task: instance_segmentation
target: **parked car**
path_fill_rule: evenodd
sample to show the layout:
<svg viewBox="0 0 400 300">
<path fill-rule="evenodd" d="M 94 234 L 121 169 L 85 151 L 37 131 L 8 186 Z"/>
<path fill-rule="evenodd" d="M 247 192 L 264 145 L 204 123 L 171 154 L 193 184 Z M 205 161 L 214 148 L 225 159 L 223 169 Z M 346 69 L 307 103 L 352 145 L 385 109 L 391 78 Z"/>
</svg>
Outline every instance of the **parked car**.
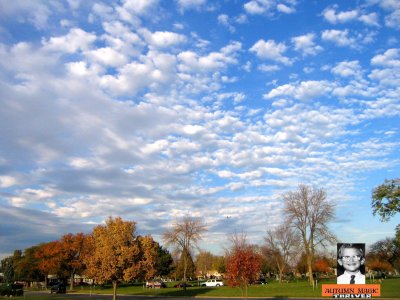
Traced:
<svg viewBox="0 0 400 300">
<path fill-rule="evenodd" d="M 202 283 L 201 286 L 213 287 L 217 287 L 222 286 L 224 285 L 222 280 L 212 279 L 211 279 L 207 280 L 208 281 Z"/>
<path fill-rule="evenodd" d="M 63 283 L 59 282 L 61 283 L 57 283 L 53 285 L 52 285 L 50 290 L 51 294 L 56 293 L 66 293 L 66 287 Z"/>
<path fill-rule="evenodd" d="M 269 283 L 267 282 L 266 279 L 261 278 L 259 279 L 254 281 L 250 284 L 259 284 L 264 285 Z"/>
<path fill-rule="evenodd" d="M 154 280 L 152 281 L 147 281 L 146 284 L 146 288 L 165 288 L 167 287 L 165 283 L 163 281 L 159 280 Z"/>
<path fill-rule="evenodd" d="M 193 285 L 186 282 L 180 282 L 176 284 L 175 283 L 174 288 L 181 288 L 188 287 L 192 287 Z"/>
<path fill-rule="evenodd" d="M 21 284 L 4 284 L 0 286 L 0 296 L 5 296 L 9 297 L 18 296 L 23 296 L 23 285 Z"/>
</svg>

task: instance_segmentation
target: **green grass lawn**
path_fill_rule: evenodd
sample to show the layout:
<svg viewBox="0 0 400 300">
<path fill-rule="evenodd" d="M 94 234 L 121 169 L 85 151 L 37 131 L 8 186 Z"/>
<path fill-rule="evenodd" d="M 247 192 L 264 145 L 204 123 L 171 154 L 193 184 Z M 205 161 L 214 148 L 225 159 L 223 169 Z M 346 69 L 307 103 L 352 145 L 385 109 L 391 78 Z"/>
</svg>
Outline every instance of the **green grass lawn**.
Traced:
<svg viewBox="0 0 400 300">
<path fill-rule="evenodd" d="M 233 288 L 226 286 L 213 288 L 209 288 L 196 286 L 192 287 L 188 287 L 186 291 L 185 290 L 172 287 L 174 283 L 169 283 L 168 288 L 162 289 L 147 289 L 142 286 L 120 286 L 117 291 L 118 294 L 143 295 L 176 296 L 187 296 L 222 297 L 241 297 L 242 295 L 240 288 Z M 333 284 L 337 282 L 333 280 L 320 281 L 315 289 L 311 288 L 307 281 L 299 281 L 287 283 L 279 283 L 274 281 L 266 285 L 258 285 L 250 286 L 248 292 L 248 297 L 321 297 L 321 292 L 322 284 Z M 396 298 L 400 299 L 400 279 L 386 279 L 381 284 L 381 297 L 392 298 Z M 96 289 L 92 289 L 92 294 L 103 293 L 112 293 L 112 289 L 111 288 Z M 86 293 L 91 292 L 87 289 L 77 289 L 76 292 L 82 292 Z"/>
<path fill-rule="evenodd" d="M 192 287 L 188 287 L 186 291 L 177 288 L 173 288 L 173 283 L 169 283 L 168 288 L 160 289 L 147 289 L 140 285 L 132 286 L 120 286 L 117 290 L 117 294 L 134 295 L 146 295 L 166 297 L 171 296 L 215 297 L 242 297 L 240 288 L 233 288 L 226 286 L 214 288 L 209 288 L 196 286 Z M 249 287 L 248 297 L 274 297 L 278 298 L 289 297 L 321 297 L 321 292 L 322 284 L 333 284 L 337 282 L 333 280 L 327 281 L 318 282 L 318 286 L 314 289 L 308 285 L 307 281 L 300 281 L 280 284 L 277 282 L 272 282 L 266 285 L 255 285 Z M 400 279 L 385 279 L 381 284 L 381 298 L 389 298 L 400 299 Z M 97 288 L 91 290 L 88 288 L 77 288 L 71 293 L 92 293 L 92 295 L 99 294 L 112 294 L 111 287 Z M 23 299 L 40 300 L 44 299 L 49 300 L 55 297 L 50 294 L 45 296 L 36 296 L 26 295 Z M 66 295 L 61 298 L 69 300 L 68 296 L 71 292 L 67 291 Z M 80 300 L 94 300 L 88 296 L 87 299 Z"/>
</svg>

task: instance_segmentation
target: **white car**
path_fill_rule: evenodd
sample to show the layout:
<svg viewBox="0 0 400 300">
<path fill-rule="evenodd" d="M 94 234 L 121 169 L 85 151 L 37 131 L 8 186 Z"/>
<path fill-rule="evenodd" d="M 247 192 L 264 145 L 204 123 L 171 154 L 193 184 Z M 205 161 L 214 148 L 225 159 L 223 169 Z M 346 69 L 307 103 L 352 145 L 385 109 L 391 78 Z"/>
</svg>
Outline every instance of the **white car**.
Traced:
<svg viewBox="0 0 400 300">
<path fill-rule="evenodd" d="M 222 286 L 224 285 L 222 280 L 212 279 L 211 279 L 207 280 L 208 281 L 202 283 L 201 286 L 213 287 L 217 287 Z"/>
</svg>

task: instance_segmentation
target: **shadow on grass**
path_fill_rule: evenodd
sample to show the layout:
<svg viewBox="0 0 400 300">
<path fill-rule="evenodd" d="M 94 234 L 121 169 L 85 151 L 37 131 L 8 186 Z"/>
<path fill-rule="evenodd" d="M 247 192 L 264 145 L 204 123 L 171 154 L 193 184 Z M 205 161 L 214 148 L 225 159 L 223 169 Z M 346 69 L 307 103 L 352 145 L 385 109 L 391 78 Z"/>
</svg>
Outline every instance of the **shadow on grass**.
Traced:
<svg viewBox="0 0 400 300">
<path fill-rule="evenodd" d="M 170 291 L 168 290 L 163 290 L 162 294 L 158 295 L 160 296 L 175 297 L 183 297 L 181 296 L 189 297 L 193 297 L 207 294 L 209 290 L 209 288 L 201 287 L 187 287 L 186 290 L 182 289 L 175 289 Z"/>
</svg>

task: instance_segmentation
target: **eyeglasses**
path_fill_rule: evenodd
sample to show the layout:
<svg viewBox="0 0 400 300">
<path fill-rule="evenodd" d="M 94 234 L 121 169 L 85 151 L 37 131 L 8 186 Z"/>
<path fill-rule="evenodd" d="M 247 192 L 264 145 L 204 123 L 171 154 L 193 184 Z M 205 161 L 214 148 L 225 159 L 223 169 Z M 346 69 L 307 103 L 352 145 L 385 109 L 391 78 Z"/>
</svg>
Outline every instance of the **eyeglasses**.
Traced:
<svg viewBox="0 0 400 300">
<path fill-rule="evenodd" d="M 341 258 L 342 260 L 347 262 L 351 260 L 356 261 L 360 261 L 362 257 L 359 255 L 355 255 L 357 256 L 342 256 Z"/>
</svg>

